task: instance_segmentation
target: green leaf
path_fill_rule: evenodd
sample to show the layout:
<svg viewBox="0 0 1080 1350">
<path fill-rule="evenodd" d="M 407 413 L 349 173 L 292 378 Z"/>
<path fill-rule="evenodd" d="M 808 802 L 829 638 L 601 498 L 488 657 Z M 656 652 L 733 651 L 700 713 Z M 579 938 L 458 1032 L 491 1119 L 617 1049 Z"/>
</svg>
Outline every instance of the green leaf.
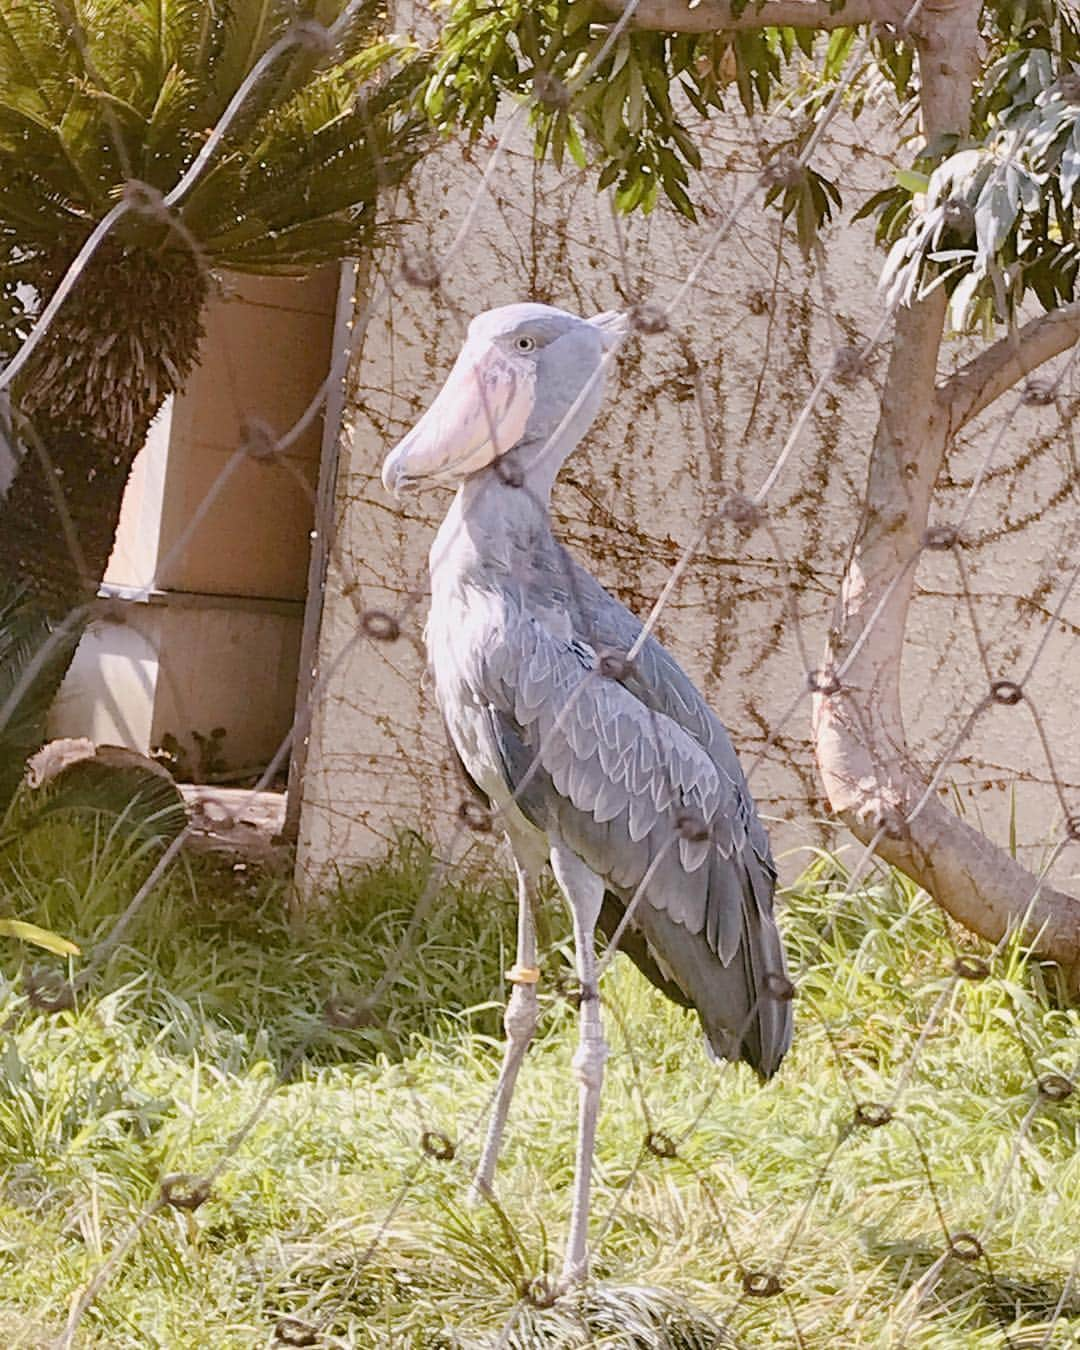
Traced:
<svg viewBox="0 0 1080 1350">
<path fill-rule="evenodd" d="M 626 125 L 631 134 L 636 136 L 641 132 L 644 121 L 645 88 L 640 70 L 636 61 L 632 60 L 628 63 L 629 83 L 626 116 Z"/>
<path fill-rule="evenodd" d="M 647 185 L 646 176 L 639 171 L 633 176 L 627 175 L 623 183 L 616 191 L 615 200 L 616 209 L 621 213 L 628 214 L 640 203 L 645 193 Z"/>
<path fill-rule="evenodd" d="M 796 218 L 796 230 L 799 247 L 804 256 L 809 256 L 813 249 L 813 245 L 816 238 L 818 221 L 813 202 L 812 194 L 807 185 L 804 184 L 799 191 Z"/>
<path fill-rule="evenodd" d="M 674 124 L 671 128 L 671 136 L 677 145 L 684 159 L 694 170 L 700 170 L 702 166 L 702 159 L 696 144 L 688 132 L 680 124 Z"/>
<path fill-rule="evenodd" d="M 1071 204 L 1077 184 L 1080 180 L 1080 118 L 1074 124 L 1071 137 L 1061 156 L 1060 167 L 1060 188 L 1063 200 L 1067 205 Z"/>
<path fill-rule="evenodd" d="M 81 949 L 74 943 L 54 933 L 35 924 L 21 920 L 0 918 L 0 936 L 12 937 L 42 948 L 54 954 L 64 956 L 81 955 Z"/>
<path fill-rule="evenodd" d="M 898 168 L 894 172 L 895 181 L 903 189 L 913 194 L 925 194 L 929 186 L 930 178 L 928 174 L 920 173 L 914 170 Z"/>
<path fill-rule="evenodd" d="M 986 181 L 975 209 L 976 234 L 981 252 L 987 260 L 992 259 L 1002 247 L 1012 228 L 1019 210 L 1019 196 L 1014 197 L 1006 180 L 1000 176 Z"/>
<path fill-rule="evenodd" d="M 663 182 L 665 194 L 679 213 L 689 220 L 696 223 L 697 219 L 696 211 L 692 201 L 683 186 L 675 180 L 664 177 Z"/>
<path fill-rule="evenodd" d="M 974 271 L 970 271 L 957 284 L 950 297 L 948 313 L 950 330 L 958 333 L 966 331 L 970 325 L 970 306 L 981 279 Z"/>
<path fill-rule="evenodd" d="M 603 191 L 610 187 L 617 179 L 621 171 L 621 165 L 614 159 L 609 161 L 605 165 L 600 174 L 597 183 L 597 191 Z"/>
<path fill-rule="evenodd" d="M 574 117 L 568 117 L 566 128 L 566 147 L 573 161 L 578 168 L 584 170 L 587 165 L 587 158 Z"/>
<path fill-rule="evenodd" d="M 823 66 L 823 73 L 826 80 L 836 81 L 842 73 L 855 39 L 855 28 L 837 28 L 830 34 Z"/>
<path fill-rule="evenodd" d="M 885 206 L 895 201 L 900 191 L 896 188 L 886 188 L 875 193 L 864 202 L 854 213 L 851 218 L 853 222 L 859 221 L 879 211 Z"/>
</svg>

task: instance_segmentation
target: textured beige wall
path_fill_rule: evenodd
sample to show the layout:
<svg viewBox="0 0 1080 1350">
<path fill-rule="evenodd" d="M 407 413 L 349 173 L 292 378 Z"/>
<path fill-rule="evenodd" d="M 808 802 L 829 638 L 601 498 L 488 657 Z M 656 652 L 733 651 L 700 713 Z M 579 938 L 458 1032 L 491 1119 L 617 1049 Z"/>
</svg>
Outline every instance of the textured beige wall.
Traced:
<svg viewBox="0 0 1080 1350">
<path fill-rule="evenodd" d="M 693 226 L 662 210 L 614 229 L 608 205 L 584 179 L 535 164 L 523 133 L 511 138 L 483 196 L 479 185 L 489 157 L 451 145 L 425 167 L 411 199 L 394 207 L 404 226 L 400 253 L 386 264 L 392 293 L 376 300 L 351 377 L 351 403 L 337 489 L 337 558 L 329 576 L 319 662 L 322 693 L 313 723 L 301 833 L 301 879 L 380 850 L 399 826 L 418 826 L 446 837 L 463 792 L 449 775 L 443 735 L 424 683 L 419 641 L 426 602 L 426 551 L 449 496 L 436 489 L 399 511 L 378 483 L 380 460 L 434 396 L 459 348 L 468 319 L 478 310 L 528 297 L 586 314 L 642 298 L 667 304 L 709 244 L 728 204 L 745 188 L 751 138 L 733 121 L 710 132 L 711 174 L 702 221 Z M 634 611 L 645 614 L 724 481 L 752 491 L 765 479 L 833 346 L 867 337 L 881 320 L 874 286 L 880 262 L 867 225 L 831 231 L 827 277 L 808 270 L 789 239 L 778 262 L 776 219 L 754 203 L 704 266 L 666 334 L 632 339 L 622 350 L 601 419 L 565 469 L 556 493 L 559 536 Z M 880 355 L 868 380 L 828 387 L 768 502 L 787 568 L 763 529 L 745 538 L 726 525 L 701 548 L 659 623 L 658 633 L 697 678 L 732 732 L 780 851 L 828 836 L 809 741 L 804 662 L 815 665 L 860 505 L 882 364 Z M 1012 675 L 1034 653 L 1076 550 L 1075 456 L 1068 430 L 1074 383 L 1063 384 L 1064 431 L 1057 408 L 1023 407 L 1002 441 L 967 522 L 974 546 L 964 554 L 981 635 L 994 675 Z M 903 676 L 912 742 L 923 764 L 936 763 L 987 686 L 960 578 L 949 555 L 922 560 Z M 1037 864 L 1062 815 L 1028 711 L 994 708 L 957 750 L 942 789 L 998 839 L 1006 839 L 1013 791 L 1023 856 Z M 1050 636 L 1030 688 L 1052 741 L 1057 771 L 1080 811 L 1080 586 Z M 849 205 L 889 181 L 890 168 L 869 150 L 861 126 L 840 130 L 829 152 L 841 166 Z M 1000 411 L 973 430 L 952 457 L 937 519 L 954 516 L 1000 422 Z M 402 258 L 445 253 L 474 201 L 476 215 L 435 292 L 410 286 L 399 271 Z M 403 614 L 403 639 L 381 644 L 357 636 L 356 605 Z M 695 366 L 706 392 L 711 434 L 706 438 L 694 393 Z M 803 853 L 783 861 L 789 877 L 807 858 Z M 950 343 L 944 365 L 962 354 Z"/>
</svg>

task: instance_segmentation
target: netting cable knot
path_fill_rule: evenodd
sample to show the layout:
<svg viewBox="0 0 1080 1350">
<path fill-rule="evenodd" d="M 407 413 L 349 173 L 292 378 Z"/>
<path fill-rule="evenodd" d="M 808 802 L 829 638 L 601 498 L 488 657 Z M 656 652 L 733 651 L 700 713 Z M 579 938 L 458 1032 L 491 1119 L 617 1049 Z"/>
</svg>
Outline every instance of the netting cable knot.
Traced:
<svg viewBox="0 0 1080 1350">
<path fill-rule="evenodd" d="M 691 812 L 683 811 L 677 815 L 675 822 L 675 829 L 680 838 L 690 842 L 699 843 L 707 841 L 710 837 L 711 832 L 710 827 L 703 818 Z"/>
<path fill-rule="evenodd" d="M 596 670 L 602 677 L 620 682 L 630 677 L 633 672 L 633 663 L 626 654 L 610 650 L 605 650 L 597 653 Z"/>
<path fill-rule="evenodd" d="M 909 825 L 905 814 L 895 806 L 889 805 L 879 805 L 874 812 L 871 821 L 874 832 L 895 840 L 907 837 L 910 831 Z"/>
<path fill-rule="evenodd" d="M 974 210 L 969 203 L 961 199 L 951 199 L 945 203 L 942 213 L 942 220 L 947 228 L 963 234 L 969 234 L 973 232 L 975 224 Z"/>
<path fill-rule="evenodd" d="M 879 1128 L 893 1121 L 893 1110 L 887 1104 L 873 1101 L 865 1101 L 856 1104 L 853 1117 L 855 1125 L 871 1129 Z"/>
<path fill-rule="evenodd" d="M 741 492 L 731 492 L 715 512 L 712 523 L 717 523 L 728 520 L 744 533 L 749 533 L 759 525 L 763 516 L 762 508 L 750 498 Z"/>
<path fill-rule="evenodd" d="M 1046 406 L 1054 402 L 1056 395 L 1056 381 L 1047 377 L 1030 376 L 1026 381 L 1022 389 L 1021 400 L 1024 404 L 1031 406 Z"/>
<path fill-rule="evenodd" d="M 117 625 L 125 625 L 129 622 L 131 602 L 123 599 L 119 596 L 107 595 L 98 597 L 92 604 L 92 620 L 100 622 L 104 622 Z"/>
<path fill-rule="evenodd" d="M 330 996 L 323 1005 L 323 1017 L 327 1026 L 347 1030 L 353 1030 L 374 1025 L 378 1021 L 370 1006 L 363 1002 L 351 1004 L 335 996 Z"/>
<path fill-rule="evenodd" d="M 1065 821 L 1065 830 L 1067 838 L 1073 841 L 1080 841 L 1080 813 L 1068 815 Z"/>
<path fill-rule="evenodd" d="M 314 1327 L 296 1318 L 290 1317 L 285 1317 L 278 1320 L 274 1329 L 274 1339 L 281 1344 L 300 1347 L 309 1347 L 317 1345 L 319 1340 L 319 1331 Z"/>
<path fill-rule="evenodd" d="M 956 956 L 952 966 L 953 972 L 958 978 L 969 981 L 980 981 L 990 977 L 991 971 L 988 962 L 980 957 L 964 954 Z"/>
<path fill-rule="evenodd" d="M 968 1231 L 963 1231 L 949 1236 L 949 1254 L 962 1262 L 973 1262 L 979 1260 L 984 1254 L 984 1248 L 976 1234 Z"/>
<path fill-rule="evenodd" d="M 853 385 L 867 372 L 868 363 L 865 349 L 851 345 L 846 345 L 837 349 L 833 357 L 832 370 L 836 380 L 845 385 Z"/>
<path fill-rule="evenodd" d="M 23 983 L 28 1003 L 33 1007 L 44 1012 L 60 1012 L 75 1008 L 75 990 L 71 982 L 56 972 L 45 970 L 31 969 L 24 974 Z"/>
<path fill-rule="evenodd" d="M 798 157 L 789 153 L 780 153 L 763 168 L 762 179 L 767 187 L 780 186 L 786 188 L 796 187 L 804 181 L 806 174 L 806 167 Z"/>
<path fill-rule="evenodd" d="M 1016 706 L 1024 697 L 1022 686 L 1017 682 L 1006 679 L 1000 679 L 993 682 L 990 689 L 990 696 L 994 703 L 1004 706 Z"/>
<path fill-rule="evenodd" d="M 194 824 L 203 829 L 231 829 L 236 823 L 233 811 L 223 802 L 212 796 L 198 798 L 193 807 Z"/>
<path fill-rule="evenodd" d="M 277 453 L 278 437 L 273 427 L 263 418 L 256 416 L 247 416 L 241 422 L 239 449 L 257 462 L 267 462 L 273 460 Z"/>
<path fill-rule="evenodd" d="M 423 1153 L 436 1161 L 443 1162 L 454 1160 L 456 1152 L 456 1146 L 445 1133 L 435 1130 L 425 1130 L 422 1134 L 420 1140 L 420 1146 Z"/>
<path fill-rule="evenodd" d="M 559 972 L 554 981 L 554 989 L 557 995 L 563 999 L 568 1005 L 575 1009 L 579 1009 L 582 1001 L 581 989 L 576 979 L 567 978 L 563 972 Z"/>
<path fill-rule="evenodd" d="M 678 1149 L 674 1140 L 665 1131 L 651 1131 L 645 1136 L 644 1147 L 649 1153 L 658 1158 L 665 1159 L 675 1159 L 678 1155 Z"/>
<path fill-rule="evenodd" d="M 666 331 L 670 325 L 669 315 L 664 307 L 653 302 L 639 302 L 632 305 L 626 313 L 630 329 L 648 336 L 657 335 Z"/>
<path fill-rule="evenodd" d="M 477 833 L 490 833 L 493 827 L 492 813 L 489 808 L 474 800 L 466 799 L 459 804 L 457 812 L 458 818 L 470 829 Z"/>
<path fill-rule="evenodd" d="M 1075 1087 L 1074 1083 L 1067 1077 L 1059 1073 L 1051 1072 L 1042 1075 L 1035 1081 L 1040 1098 L 1053 1103 L 1059 1103 L 1064 1101 L 1073 1094 Z"/>
<path fill-rule="evenodd" d="M 1057 83 L 1062 96 L 1065 101 L 1072 104 L 1080 104 L 1080 72 L 1074 70 L 1063 73 L 1059 77 Z"/>
<path fill-rule="evenodd" d="M 402 252 L 400 263 L 400 271 L 403 278 L 407 283 L 420 289 L 435 290 L 440 286 L 441 274 L 438 262 L 430 253 L 416 250 Z"/>
<path fill-rule="evenodd" d="M 947 551 L 961 544 L 961 535 L 959 530 L 956 526 L 949 524 L 941 524 L 928 527 L 923 534 L 922 543 L 926 549 L 938 551 Z"/>
<path fill-rule="evenodd" d="M 394 642 L 401 636 L 401 628 L 398 619 L 388 612 L 375 609 L 365 611 L 360 617 L 359 622 L 360 628 L 364 635 L 376 641 L 385 642 Z"/>
<path fill-rule="evenodd" d="M 202 1206 L 211 1195 L 211 1183 L 205 1178 L 199 1178 L 183 1173 L 173 1173 L 162 1178 L 160 1189 L 162 1202 L 166 1205 L 179 1210 L 193 1212 Z"/>
<path fill-rule="evenodd" d="M 289 36 L 297 46 L 323 54 L 330 54 L 334 48 L 334 39 L 328 27 L 313 18 L 299 18 L 294 21 L 289 30 Z"/>
<path fill-rule="evenodd" d="M 150 184 L 138 179 L 128 179 L 123 185 L 122 198 L 136 213 L 150 215 L 166 214 L 168 209 L 165 205 L 163 193 L 157 188 Z"/>
<path fill-rule="evenodd" d="M 510 452 L 497 458 L 494 462 L 493 466 L 495 474 L 505 486 L 515 489 L 523 487 L 525 479 L 524 470 Z"/>
<path fill-rule="evenodd" d="M 777 971 L 768 971 L 763 979 L 762 986 L 763 992 L 770 998 L 778 1002 L 790 1002 L 796 997 L 796 987 L 787 975 Z"/>
<path fill-rule="evenodd" d="M 831 697 L 841 691 L 842 685 L 834 670 L 829 667 L 808 672 L 806 678 L 806 685 L 808 690 L 823 697 Z"/>
<path fill-rule="evenodd" d="M 766 1298 L 775 1296 L 783 1290 L 778 1276 L 771 1272 L 755 1270 L 743 1272 L 741 1281 L 743 1290 L 746 1295 L 756 1298 Z"/>
<path fill-rule="evenodd" d="M 562 109 L 569 105 L 571 97 L 569 88 L 561 79 L 547 70 L 537 69 L 533 77 L 533 93 L 536 101 L 549 108 Z"/>
</svg>

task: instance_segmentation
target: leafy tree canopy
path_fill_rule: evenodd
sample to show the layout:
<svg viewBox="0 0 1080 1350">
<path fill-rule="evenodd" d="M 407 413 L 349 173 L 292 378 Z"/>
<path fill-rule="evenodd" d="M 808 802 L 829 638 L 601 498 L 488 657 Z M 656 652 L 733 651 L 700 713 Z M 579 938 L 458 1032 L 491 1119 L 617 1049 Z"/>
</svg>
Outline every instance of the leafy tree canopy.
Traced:
<svg viewBox="0 0 1080 1350">
<path fill-rule="evenodd" d="M 841 187 L 810 163 L 799 164 L 823 110 L 841 82 L 848 113 L 858 117 L 871 90 L 885 84 L 897 104 L 899 129 L 908 124 L 918 95 L 916 62 L 897 25 L 875 23 L 865 44 L 855 40 L 869 13 L 857 0 L 807 7 L 806 27 L 758 27 L 752 20 L 766 5 L 730 0 L 731 29 L 696 32 L 638 31 L 632 22 L 611 40 L 621 6 L 585 0 L 508 1 L 453 0 L 444 32 L 439 60 L 423 92 L 427 111 L 442 126 L 464 125 L 477 135 L 492 119 L 501 96 L 529 97 L 537 153 L 594 170 L 598 189 L 612 188 L 619 211 L 651 211 L 663 195 L 686 217 L 695 219 L 693 176 L 702 164 L 696 128 L 735 98 L 749 114 L 788 101 L 798 128 L 765 168 L 765 197 L 794 222 L 804 252 L 841 203 Z M 942 284 L 950 295 L 951 326 L 958 331 L 1011 319 L 1029 294 L 1048 309 L 1073 298 L 1076 288 L 1080 153 L 1080 15 L 1063 0 L 992 0 L 982 11 L 983 66 L 969 136 L 915 146 L 911 164 L 897 163 L 896 180 L 857 212 L 876 216 L 878 238 L 891 248 L 883 275 L 889 299 L 910 298 Z"/>
<path fill-rule="evenodd" d="M 290 273 L 358 249 L 369 237 L 377 190 L 400 180 L 422 149 L 426 125 L 410 106 L 422 68 L 408 60 L 379 0 L 346 6 L 344 0 L 0 0 L 0 323 L 9 347 L 26 325 L 16 289 L 20 279 L 35 282 L 71 257 L 97 222 L 127 194 L 142 194 L 116 226 L 113 237 L 161 249 L 196 249 L 204 262 L 237 270 Z M 166 218 L 160 203 L 191 167 L 233 98 L 263 62 L 209 164 Z M 331 47 L 326 28 L 345 15 Z"/>
</svg>

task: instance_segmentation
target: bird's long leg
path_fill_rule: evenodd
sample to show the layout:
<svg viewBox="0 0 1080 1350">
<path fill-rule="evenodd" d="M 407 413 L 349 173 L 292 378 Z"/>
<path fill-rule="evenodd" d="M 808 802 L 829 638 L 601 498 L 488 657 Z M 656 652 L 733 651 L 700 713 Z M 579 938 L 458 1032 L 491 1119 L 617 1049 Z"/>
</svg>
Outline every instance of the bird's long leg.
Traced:
<svg viewBox="0 0 1080 1350">
<path fill-rule="evenodd" d="M 507 1042 L 484 1146 L 471 1189 L 472 1199 L 477 1200 L 490 1193 L 503 1134 L 518 1073 L 534 1032 L 537 1020 L 537 982 L 539 978 L 535 924 L 533 910 L 535 871 L 515 859 L 519 904 L 516 963 L 508 975 L 513 987 L 504 1018 Z"/>
<path fill-rule="evenodd" d="M 587 1246 L 592 1166 L 604 1070 L 608 1050 L 601 1021 L 594 934 L 604 895 L 604 883 L 570 852 L 552 849 L 552 868 L 571 908 L 580 992 L 579 1019 L 579 1044 L 572 1063 L 579 1082 L 579 1123 L 571 1219 L 563 1270 L 563 1282 L 569 1285 L 580 1283 L 586 1277 L 588 1266 Z"/>
</svg>

